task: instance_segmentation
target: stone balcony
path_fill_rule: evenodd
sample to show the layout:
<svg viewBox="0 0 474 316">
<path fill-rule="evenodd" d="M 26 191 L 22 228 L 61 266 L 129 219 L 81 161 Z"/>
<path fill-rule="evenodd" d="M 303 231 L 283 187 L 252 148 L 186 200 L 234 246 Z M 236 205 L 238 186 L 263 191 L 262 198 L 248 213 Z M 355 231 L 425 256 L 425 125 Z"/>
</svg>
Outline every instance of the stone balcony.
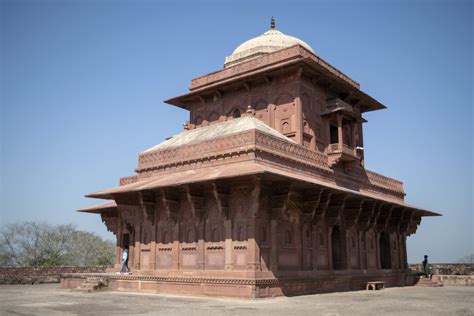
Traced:
<svg viewBox="0 0 474 316">
<path fill-rule="evenodd" d="M 352 106 L 346 102 L 338 98 L 334 98 L 336 99 L 331 99 L 327 101 L 326 105 L 326 109 L 322 114 L 323 116 L 328 115 L 332 113 L 339 112 L 344 112 L 352 114 L 354 113 L 354 110 Z"/>
<path fill-rule="evenodd" d="M 338 143 L 334 143 L 329 145 L 327 150 L 328 160 L 328 165 L 332 166 L 339 163 L 347 165 L 347 164 L 351 164 L 359 160 L 360 158 L 358 154 L 356 149 L 345 144 Z"/>
</svg>

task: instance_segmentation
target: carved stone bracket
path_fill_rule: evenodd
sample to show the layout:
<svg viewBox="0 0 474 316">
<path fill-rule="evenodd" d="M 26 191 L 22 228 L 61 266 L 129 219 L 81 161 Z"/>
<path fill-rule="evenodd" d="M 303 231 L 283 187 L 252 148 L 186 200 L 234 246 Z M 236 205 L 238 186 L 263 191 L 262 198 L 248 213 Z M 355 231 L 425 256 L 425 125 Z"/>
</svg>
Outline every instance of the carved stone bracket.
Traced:
<svg viewBox="0 0 474 316">
<path fill-rule="evenodd" d="M 342 226 L 343 225 L 341 215 L 344 208 L 345 202 L 348 196 L 346 193 L 333 192 L 330 197 L 324 216 L 324 221 L 328 226 L 332 226 L 338 224 Z"/>
<path fill-rule="evenodd" d="M 421 222 L 421 214 L 414 212 L 414 213 L 408 226 L 407 233 L 408 236 L 416 232 L 418 226 Z"/>
<path fill-rule="evenodd" d="M 388 228 L 389 219 L 390 219 L 392 211 L 394 207 L 393 205 L 389 204 L 382 204 L 379 211 L 379 215 L 375 224 L 375 230 L 378 232 L 382 232 L 387 230 Z"/>
<path fill-rule="evenodd" d="M 411 209 L 405 209 L 405 211 L 401 219 L 399 227 L 401 234 L 407 234 L 408 229 L 413 217 L 414 213 L 415 212 Z"/>
<path fill-rule="evenodd" d="M 391 214 L 391 216 L 388 223 L 388 231 L 393 233 L 394 232 L 398 232 L 400 227 L 401 221 L 405 212 L 406 208 L 404 207 L 400 207 L 396 206 L 398 207 L 393 207 Z"/>
<path fill-rule="evenodd" d="M 184 190 L 188 204 L 190 205 L 190 209 L 193 216 L 197 218 L 201 221 L 205 219 L 204 218 L 205 213 L 203 209 L 203 198 L 201 194 L 192 191 L 189 185 L 185 185 L 187 186 L 184 186 Z"/>
<path fill-rule="evenodd" d="M 161 195 L 161 199 L 165 209 L 167 216 L 168 219 L 175 225 L 178 221 L 178 215 L 179 203 L 176 198 L 170 191 L 163 189 L 160 190 Z"/>
<path fill-rule="evenodd" d="M 332 193 L 332 191 L 328 189 L 322 189 L 320 195 L 318 203 L 318 205 L 315 210 L 313 214 L 313 223 L 318 224 L 316 223 L 322 222 L 325 217 L 325 215 L 327 208 L 329 204 Z"/>
<path fill-rule="evenodd" d="M 226 187 L 222 186 L 218 186 L 215 182 L 211 183 L 211 195 L 216 204 L 218 211 L 225 220 L 228 220 L 230 217 L 229 204 L 230 206 L 230 196 L 228 192 Z"/>
<path fill-rule="evenodd" d="M 143 212 L 143 215 L 144 219 L 153 225 L 155 224 L 155 204 L 156 206 L 155 196 L 153 192 L 141 191 L 137 194 L 139 195 L 139 200 L 140 206 Z"/>
<path fill-rule="evenodd" d="M 305 198 L 303 207 L 302 212 L 306 219 L 313 223 L 314 216 L 315 218 L 316 211 L 319 205 L 320 200 L 323 189 L 318 187 L 319 188 L 316 188 L 311 190 L 307 190 L 303 195 Z"/>
<path fill-rule="evenodd" d="M 356 224 L 357 227 L 359 231 L 367 231 L 370 227 L 371 223 L 371 219 L 377 215 L 375 214 L 376 204 L 377 204 L 375 200 L 364 200 L 362 203 L 361 208 L 361 212 L 358 220 Z"/>
<path fill-rule="evenodd" d="M 250 212 L 248 213 L 251 218 L 255 218 L 257 215 L 259 208 L 261 196 L 261 187 L 262 187 L 261 183 L 261 179 L 257 177 L 254 181 L 253 186 L 251 193 L 251 195 Z"/>
<path fill-rule="evenodd" d="M 281 219 L 286 211 L 290 193 L 290 188 L 291 184 L 289 182 L 284 184 L 275 185 L 272 189 L 271 198 L 271 203 L 272 211 L 271 218 L 277 220 Z"/>
<path fill-rule="evenodd" d="M 350 196 L 345 199 L 343 212 L 342 213 L 344 224 L 348 230 L 355 226 L 359 219 L 360 213 L 361 215 L 363 199 L 359 197 L 355 196 Z"/>
<path fill-rule="evenodd" d="M 138 224 L 139 220 L 138 215 L 139 217 L 139 212 L 140 210 L 138 206 L 134 205 L 124 205 L 118 204 L 118 209 L 120 213 L 120 216 L 124 225 L 124 227 L 133 227 Z"/>
<path fill-rule="evenodd" d="M 118 227 L 118 217 L 116 216 L 108 215 L 103 213 L 99 214 L 101 215 L 102 222 L 106 225 L 108 231 L 114 233 L 112 234 L 117 235 Z"/>
</svg>

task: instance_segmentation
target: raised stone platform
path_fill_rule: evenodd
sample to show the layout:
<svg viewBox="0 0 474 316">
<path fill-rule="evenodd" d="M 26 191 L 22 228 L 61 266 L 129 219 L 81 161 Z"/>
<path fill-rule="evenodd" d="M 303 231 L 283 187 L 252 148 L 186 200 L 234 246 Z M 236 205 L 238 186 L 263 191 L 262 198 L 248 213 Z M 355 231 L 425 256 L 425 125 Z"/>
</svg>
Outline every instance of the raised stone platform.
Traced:
<svg viewBox="0 0 474 316">
<path fill-rule="evenodd" d="M 416 282 L 418 277 L 409 273 L 399 273 L 364 275 L 355 275 L 351 276 L 339 274 L 321 276 L 293 278 L 267 279 L 200 277 L 193 277 L 166 275 L 151 275 L 104 273 L 91 274 L 87 273 L 75 273 L 71 274 L 62 274 L 60 288 L 76 289 L 87 280 L 96 279 L 107 280 L 109 289 L 128 292 L 162 293 L 197 296 L 213 296 L 243 298 L 261 298 L 281 296 L 288 296 L 358 290 L 364 290 L 368 281 L 384 281 L 387 287 L 413 286 Z"/>
</svg>

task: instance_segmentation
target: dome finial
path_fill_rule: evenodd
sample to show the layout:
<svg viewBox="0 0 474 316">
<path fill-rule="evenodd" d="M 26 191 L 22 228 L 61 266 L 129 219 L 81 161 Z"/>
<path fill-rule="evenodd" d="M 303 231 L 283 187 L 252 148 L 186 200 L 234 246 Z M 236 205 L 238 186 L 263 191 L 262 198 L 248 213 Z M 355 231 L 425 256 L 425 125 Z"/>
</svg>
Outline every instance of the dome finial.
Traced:
<svg viewBox="0 0 474 316">
<path fill-rule="evenodd" d="M 274 30 L 275 28 L 276 30 L 276 25 L 274 17 L 272 16 L 271 18 L 270 29 Z"/>
</svg>

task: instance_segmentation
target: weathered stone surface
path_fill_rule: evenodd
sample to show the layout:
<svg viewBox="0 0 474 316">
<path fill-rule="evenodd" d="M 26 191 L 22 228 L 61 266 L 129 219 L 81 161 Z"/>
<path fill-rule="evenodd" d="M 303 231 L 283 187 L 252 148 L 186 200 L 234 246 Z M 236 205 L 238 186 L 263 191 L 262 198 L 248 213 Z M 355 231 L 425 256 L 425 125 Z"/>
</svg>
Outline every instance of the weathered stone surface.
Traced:
<svg viewBox="0 0 474 316">
<path fill-rule="evenodd" d="M 0 284 L 14 284 L 19 283 L 24 284 L 55 283 L 59 283 L 61 274 L 66 273 L 97 273 L 106 271 L 106 267 L 0 267 Z"/>
<path fill-rule="evenodd" d="M 0 285 L 0 315 L 155 315 L 159 314 L 196 316 L 205 315 L 215 316 L 228 315 L 352 315 L 377 316 L 384 314 L 400 316 L 413 315 L 474 315 L 474 306 L 472 299 L 474 292 L 474 287 L 460 287 L 422 288 L 415 287 L 389 288 L 377 292 L 364 290 L 360 291 L 291 297 L 279 297 L 261 300 L 248 300 L 202 297 L 198 298 L 166 295 L 146 295 L 113 291 L 96 292 L 92 294 L 58 289 L 56 284 L 34 285 Z"/>
</svg>

